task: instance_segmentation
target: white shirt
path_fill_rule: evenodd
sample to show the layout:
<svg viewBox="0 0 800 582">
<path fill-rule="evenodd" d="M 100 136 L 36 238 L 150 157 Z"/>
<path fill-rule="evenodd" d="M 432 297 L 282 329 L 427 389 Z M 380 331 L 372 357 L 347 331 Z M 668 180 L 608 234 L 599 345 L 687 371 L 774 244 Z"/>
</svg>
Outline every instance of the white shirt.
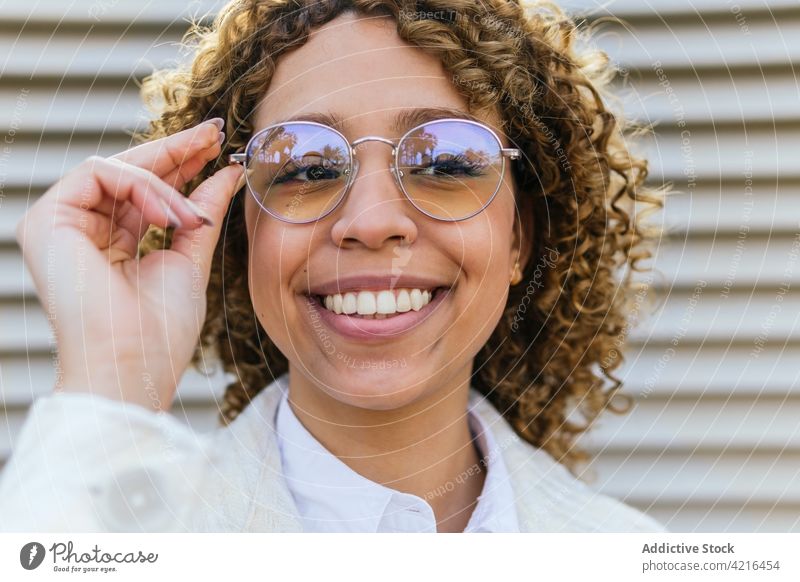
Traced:
<svg viewBox="0 0 800 582">
<path fill-rule="evenodd" d="M 299 421 L 288 402 L 288 392 L 284 390 L 276 415 L 276 428 L 284 476 L 297 506 L 304 532 L 436 532 L 436 519 L 429 503 L 417 495 L 401 492 L 367 479 L 349 467 L 324 447 Z M 515 507 L 515 497 L 504 462 L 491 431 L 487 429 L 480 416 L 472 412 L 472 402 L 468 409 L 468 418 L 470 429 L 477 442 L 482 458 L 481 463 L 486 473 L 483 489 L 464 532 L 520 532 Z M 466 472 L 456 478 L 463 481 L 472 477 Z M 448 487 L 431 493 L 431 496 L 444 493 Z"/>
</svg>

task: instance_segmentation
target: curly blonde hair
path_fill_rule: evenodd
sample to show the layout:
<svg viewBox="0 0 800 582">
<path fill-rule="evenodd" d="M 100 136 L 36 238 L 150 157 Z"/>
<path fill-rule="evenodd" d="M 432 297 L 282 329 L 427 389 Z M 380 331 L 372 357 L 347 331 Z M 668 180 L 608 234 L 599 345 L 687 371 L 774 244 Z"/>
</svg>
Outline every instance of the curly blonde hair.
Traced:
<svg viewBox="0 0 800 582">
<path fill-rule="evenodd" d="M 660 195 L 643 187 L 648 163 L 627 150 L 625 140 L 636 128 L 605 107 L 604 93 L 615 72 L 603 52 L 579 51 L 576 44 L 577 25 L 552 3 L 522 5 L 513 0 L 237 0 L 227 5 L 208 27 L 194 23 L 183 40 L 195 54 L 190 66 L 157 71 L 143 81 L 142 96 L 158 116 L 141 139 L 148 140 L 171 134 L 213 117 L 225 117 L 228 140 L 222 155 L 185 188 L 187 192 L 226 164 L 227 154 L 243 149 L 253 131 L 251 114 L 269 85 L 281 54 L 305 44 L 310 32 L 346 11 L 393 17 L 400 38 L 439 59 L 472 111 L 493 107 L 502 114 L 501 130 L 524 156 L 513 168 L 521 236 L 529 252 L 521 283 L 511 287 L 505 311 L 491 337 L 474 358 L 473 386 L 485 395 L 523 439 L 543 449 L 574 472 L 577 463 L 590 457 L 574 443 L 605 408 L 621 414 L 628 408 L 611 401 L 622 385 L 613 373 L 622 360 L 620 348 L 629 329 L 624 309 L 635 291 L 634 272 L 644 270 L 639 263 L 650 255 L 638 207 L 660 208 Z M 233 198 L 215 254 L 207 293 L 208 313 L 192 363 L 199 369 L 202 349 L 213 348 L 225 370 L 238 376 L 226 389 L 219 422 L 230 423 L 266 385 L 289 369 L 287 359 L 272 343 L 256 317 L 248 291 L 247 246 L 242 196 Z M 170 245 L 170 232 L 151 226 L 140 247 L 140 254 Z"/>
</svg>

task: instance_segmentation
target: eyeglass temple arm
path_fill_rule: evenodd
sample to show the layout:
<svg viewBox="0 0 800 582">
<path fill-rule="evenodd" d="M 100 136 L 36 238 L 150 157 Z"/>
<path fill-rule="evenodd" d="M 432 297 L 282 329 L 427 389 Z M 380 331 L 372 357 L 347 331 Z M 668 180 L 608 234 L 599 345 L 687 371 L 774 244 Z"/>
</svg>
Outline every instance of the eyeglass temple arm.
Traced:
<svg viewBox="0 0 800 582">
<path fill-rule="evenodd" d="M 520 159 L 520 150 L 516 148 L 501 148 L 501 154 L 508 157 L 511 159 Z M 229 155 L 229 163 L 233 163 L 240 164 L 246 161 L 246 153 L 237 153 Z"/>
</svg>

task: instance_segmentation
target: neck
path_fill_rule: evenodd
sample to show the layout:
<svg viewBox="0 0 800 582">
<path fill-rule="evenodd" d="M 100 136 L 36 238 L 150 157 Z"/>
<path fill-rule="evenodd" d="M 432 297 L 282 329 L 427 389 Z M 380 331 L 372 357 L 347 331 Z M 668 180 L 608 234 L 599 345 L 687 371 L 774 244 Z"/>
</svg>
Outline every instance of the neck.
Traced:
<svg viewBox="0 0 800 582">
<path fill-rule="evenodd" d="M 395 490 L 416 495 L 430 504 L 437 521 L 437 531 L 464 531 L 483 487 L 485 471 L 470 432 L 466 413 L 469 395 L 469 369 L 444 390 L 436 390 L 403 407 L 390 410 L 374 410 L 357 407 L 337 400 L 299 373 L 289 373 L 289 402 L 297 418 L 323 446 L 353 470 L 366 478 Z"/>
</svg>

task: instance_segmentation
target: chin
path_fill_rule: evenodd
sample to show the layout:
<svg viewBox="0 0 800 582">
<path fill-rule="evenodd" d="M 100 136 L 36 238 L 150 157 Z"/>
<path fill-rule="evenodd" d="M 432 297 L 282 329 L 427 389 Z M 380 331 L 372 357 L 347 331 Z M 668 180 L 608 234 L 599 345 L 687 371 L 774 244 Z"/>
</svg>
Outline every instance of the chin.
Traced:
<svg viewBox="0 0 800 582">
<path fill-rule="evenodd" d="M 426 393 L 430 386 L 431 374 L 425 374 L 418 379 L 409 374 L 408 365 L 401 357 L 397 360 L 381 360 L 357 362 L 348 364 L 337 362 L 336 371 L 336 381 L 321 387 L 328 395 L 341 403 L 360 408 L 372 410 L 393 410 L 401 408 L 412 403 Z M 394 367 L 379 367 L 394 363 Z M 351 367 L 356 365 L 365 367 Z"/>
</svg>

